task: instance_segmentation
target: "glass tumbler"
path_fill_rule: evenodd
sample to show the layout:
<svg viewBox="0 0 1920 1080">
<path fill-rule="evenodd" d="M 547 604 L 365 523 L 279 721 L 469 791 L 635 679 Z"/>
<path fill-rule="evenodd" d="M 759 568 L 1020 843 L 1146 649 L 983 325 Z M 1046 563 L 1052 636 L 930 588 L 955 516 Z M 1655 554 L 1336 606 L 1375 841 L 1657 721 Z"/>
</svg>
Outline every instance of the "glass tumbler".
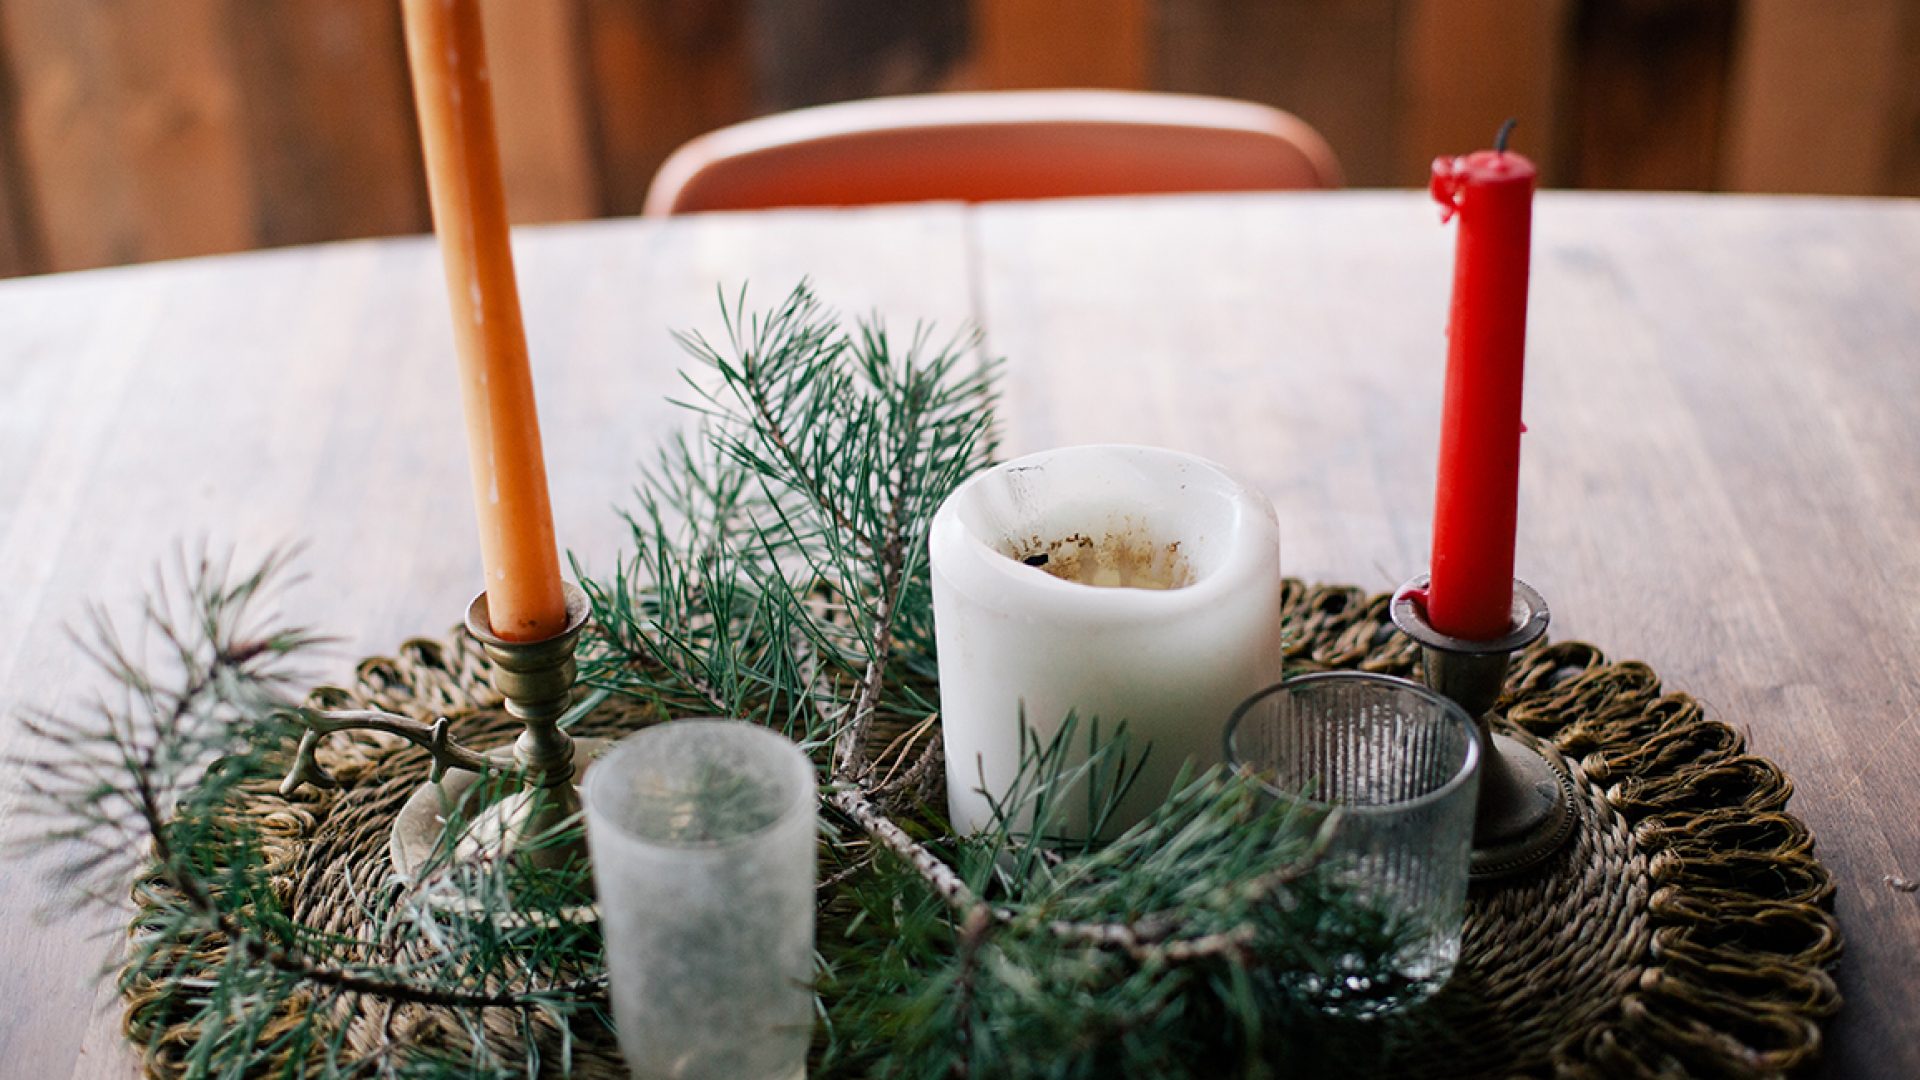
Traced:
<svg viewBox="0 0 1920 1080">
<path fill-rule="evenodd" d="M 1309 822 L 1332 830 L 1323 862 L 1337 888 L 1360 903 L 1364 918 L 1332 933 L 1335 940 L 1309 943 L 1317 959 L 1303 975 L 1309 995 L 1328 1011 L 1363 1015 L 1400 1008 L 1431 995 L 1449 978 L 1459 956 L 1479 781 L 1480 748 L 1474 721 L 1452 701 L 1408 680 L 1373 674 L 1335 672 L 1296 677 L 1262 691 L 1236 709 L 1226 731 L 1226 754 L 1234 768 L 1253 773 L 1272 796 L 1297 808 Z"/>
<path fill-rule="evenodd" d="M 816 857 L 816 776 L 811 762 L 792 741 L 760 725 L 728 720 L 698 719 L 659 724 L 625 738 L 588 768 L 582 794 L 619 1042 L 634 1077 L 648 1080 L 739 1079 L 804 1077 L 811 1029 Z"/>
</svg>

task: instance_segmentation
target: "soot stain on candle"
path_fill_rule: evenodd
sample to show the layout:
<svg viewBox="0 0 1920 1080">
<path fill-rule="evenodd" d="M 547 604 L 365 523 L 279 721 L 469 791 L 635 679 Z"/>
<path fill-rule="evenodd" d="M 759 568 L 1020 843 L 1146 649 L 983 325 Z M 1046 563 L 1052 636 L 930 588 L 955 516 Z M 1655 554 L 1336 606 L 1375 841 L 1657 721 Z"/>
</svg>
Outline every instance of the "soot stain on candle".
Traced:
<svg viewBox="0 0 1920 1080">
<path fill-rule="evenodd" d="M 1010 544 L 1004 554 L 1059 579 L 1093 587 L 1126 588 L 1163 591 L 1184 588 L 1194 583 L 1193 570 L 1180 541 L 1162 542 L 1136 527 L 1095 536 L 1079 531 L 1054 540 L 1035 534 Z"/>
</svg>

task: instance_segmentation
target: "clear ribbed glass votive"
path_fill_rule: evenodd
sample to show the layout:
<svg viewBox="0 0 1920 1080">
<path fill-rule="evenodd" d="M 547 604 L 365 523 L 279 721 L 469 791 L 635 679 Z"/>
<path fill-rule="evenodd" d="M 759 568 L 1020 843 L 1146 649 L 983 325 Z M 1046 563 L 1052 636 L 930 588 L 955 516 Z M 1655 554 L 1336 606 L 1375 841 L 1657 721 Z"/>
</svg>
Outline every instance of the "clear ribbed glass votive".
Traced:
<svg viewBox="0 0 1920 1080">
<path fill-rule="evenodd" d="M 1363 917 L 1332 932 L 1343 940 L 1313 943 L 1317 961 L 1302 975 L 1313 998 L 1330 1011 L 1361 1014 L 1396 1009 L 1428 996 L 1448 980 L 1459 956 L 1479 781 L 1480 750 L 1475 723 L 1457 704 L 1413 682 L 1381 675 L 1336 672 L 1301 676 L 1264 690 L 1240 706 L 1226 728 L 1227 758 L 1235 768 L 1251 771 L 1272 796 L 1298 808 L 1312 824 L 1334 817 L 1324 863 L 1337 887 L 1359 904 Z"/>
<path fill-rule="evenodd" d="M 686 1080 L 803 1077 L 811 1031 L 816 855 L 816 772 L 795 743 L 762 726 L 736 721 L 699 719 L 663 723 L 627 737 L 589 768 L 582 791 L 618 1039 L 634 1078 Z"/>
</svg>

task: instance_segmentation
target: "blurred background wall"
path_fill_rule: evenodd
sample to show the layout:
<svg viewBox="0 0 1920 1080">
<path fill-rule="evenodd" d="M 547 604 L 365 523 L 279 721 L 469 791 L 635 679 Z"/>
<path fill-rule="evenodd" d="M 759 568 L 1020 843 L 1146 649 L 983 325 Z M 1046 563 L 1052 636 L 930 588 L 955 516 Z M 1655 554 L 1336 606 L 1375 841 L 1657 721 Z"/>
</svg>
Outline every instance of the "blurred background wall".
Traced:
<svg viewBox="0 0 1920 1080">
<path fill-rule="evenodd" d="M 1352 186 L 1415 186 L 1433 156 L 1486 146 L 1503 116 L 1520 117 L 1516 146 L 1537 158 L 1550 184 L 1566 187 L 1920 195 L 1920 0 L 485 0 L 506 172 L 516 220 L 533 222 L 636 213 L 655 167 L 679 143 L 710 128 L 766 112 L 868 95 L 936 90 L 1087 86 L 1219 93 L 1282 106 L 1320 128 L 1340 155 Z M 0 276 L 330 239 L 424 231 L 429 225 L 396 0 L 0 0 Z"/>
</svg>

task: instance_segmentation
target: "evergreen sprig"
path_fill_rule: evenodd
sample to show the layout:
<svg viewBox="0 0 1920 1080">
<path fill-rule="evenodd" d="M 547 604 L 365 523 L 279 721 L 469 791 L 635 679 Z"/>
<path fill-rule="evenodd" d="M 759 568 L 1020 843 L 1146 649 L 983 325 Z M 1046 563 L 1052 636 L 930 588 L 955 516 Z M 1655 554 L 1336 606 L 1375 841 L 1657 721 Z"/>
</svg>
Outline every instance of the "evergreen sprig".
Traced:
<svg viewBox="0 0 1920 1080">
<path fill-rule="evenodd" d="M 922 327 L 900 349 L 874 321 L 845 331 L 804 285 L 764 315 L 723 299 L 724 339 L 683 336 L 696 433 L 669 441 L 636 489 L 631 550 L 604 580 L 581 575 L 596 616 L 580 665 L 586 681 L 677 715 L 707 713 L 751 719 L 788 733 L 815 757 L 822 785 L 817 1075 L 994 1076 L 1226 1075 L 1305 1071 L 1355 1047 L 1317 1012 L 1312 986 L 1383 968 L 1399 933 L 1316 869 L 1323 836 L 1239 778 L 1217 770 L 1190 777 L 1156 814 L 1108 845 L 1051 841 L 1067 801 L 1085 800 L 1090 821 L 1109 813 L 1138 765 L 1124 731 L 1069 717 L 1052 740 L 1027 739 L 1019 779 L 984 833 L 956 837 L 943 817 L 927 535 L 935 508 L 994 454 L 995 369 L 972 336 L 940 341 Z M 127 984 L 159 989 L 152 1005 L 200 1031 L 185 1063 L 191 1075 L 242 1076 L 280 1059 L 320 1072 L 451 1076 L 565 1073 L 579 1021 L 605 1022 L 598 935 L 563 918 L 499 918 L 508 912 L 564 912 L 585 889 L 583 870 L 535 871 L 522 861 L 440 852 L 411 885 L 366 900 L 366 930 L 350 941 L 300 922 L 276 887 L 261 844 L 229 809 L 271 783 L 296 734 L 281 721 L 297 682 L 285 664 L 315 639 L 258 622 L 257 602 L 285 560 L 277 556 L 247 575 L 204 557 L 156 588 L 146 628 L 170 648 L 165 664 L 145 664 L 102 623 L 91 652 L 127 696 L 76 718 L 44 717 L 38 727 L 52 748 L 37 773 L 48 838 L 104 896 L 137 870 L 151 895 Z M 457 1037 L 348 1045 L 346 1017 L 371 1003 L 435 1005 Z M 229 946 L 212 976 L 185 963 L 195 945 L 216 938 Z M 487 1031 L 507 1016 L 528 1053 L 505 1053 Z"/>
</svg>

